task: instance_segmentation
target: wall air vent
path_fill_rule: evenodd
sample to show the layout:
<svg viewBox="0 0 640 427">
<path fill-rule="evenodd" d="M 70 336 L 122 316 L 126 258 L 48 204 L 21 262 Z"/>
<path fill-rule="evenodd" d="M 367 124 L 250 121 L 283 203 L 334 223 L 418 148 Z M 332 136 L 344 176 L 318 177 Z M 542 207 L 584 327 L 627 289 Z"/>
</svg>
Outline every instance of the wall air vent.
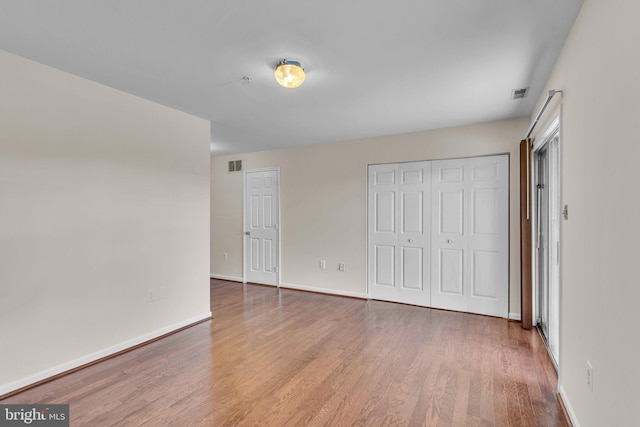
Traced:
<svg viewBox="0 0 640 427">
<path fill-rule="evenodd" d="M 242 171 L 242 160 L 237 160 L 233 161 L 229 161 L 228 164 L 228 171 L 231 172 L 237 172 Z"/>
<path fill-rule="evenodd" d="M 528 93 L 529 88 L 527 86 L 526 88 L 516 89 L 515 88 L 512 92 L 511 99 L 521 99 L 526 97 Z"/>
</svg>

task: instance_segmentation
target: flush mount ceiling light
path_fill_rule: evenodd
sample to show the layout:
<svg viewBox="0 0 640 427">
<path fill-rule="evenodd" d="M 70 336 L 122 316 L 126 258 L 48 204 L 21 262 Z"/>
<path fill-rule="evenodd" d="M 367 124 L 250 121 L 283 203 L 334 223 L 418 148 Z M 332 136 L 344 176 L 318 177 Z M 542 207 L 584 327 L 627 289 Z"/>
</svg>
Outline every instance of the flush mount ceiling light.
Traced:
<svg viewBox="0 0 640 427">
<path fill-rule="evenodd" d="M 275 78 L 280 85 L 286 88 L 297 88 L 305 81 L 305 72 L 299 61 L 283 59 L 278 64 L 275 69 Z"/>
</svg>

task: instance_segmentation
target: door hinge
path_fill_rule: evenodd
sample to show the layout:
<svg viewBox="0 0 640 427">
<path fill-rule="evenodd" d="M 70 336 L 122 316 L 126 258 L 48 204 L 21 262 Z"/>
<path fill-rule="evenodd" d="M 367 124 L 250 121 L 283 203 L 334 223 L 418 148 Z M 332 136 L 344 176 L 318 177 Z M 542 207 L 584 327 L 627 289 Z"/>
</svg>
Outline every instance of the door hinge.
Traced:
<svg viewBox="0 0 640 427">
<path fill-rule="evenodd" d="M 279 268 L 277 266 L 274 268 L 274 272 L 277 272 L 275 273 L 279 272 Z"/>
</svg>

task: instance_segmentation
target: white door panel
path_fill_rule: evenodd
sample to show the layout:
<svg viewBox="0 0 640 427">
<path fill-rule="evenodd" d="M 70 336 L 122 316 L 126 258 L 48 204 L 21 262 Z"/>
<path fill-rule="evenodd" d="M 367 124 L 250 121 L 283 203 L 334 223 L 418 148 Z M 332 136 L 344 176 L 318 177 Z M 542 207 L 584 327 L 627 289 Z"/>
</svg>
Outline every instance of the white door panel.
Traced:
<svg viewBox="0 0 640 427">
<path fill-rule="evenodd" d="M 459 310 L 463 310 L 467 307 L 464 303 L 464 283 L 465 263 L 464 242 L 463 238 L 465 233 L 465 167 L 457 161 L 437 161 L 432 163 L 432 190 L 433 198 L 432 209 L 433 213 L 432 256 L 432 287 L 431 298 L 433 307 Z"/>
<path fill-rule="evenodd" d="M 432 167 L 434 233 L 432 237 L 433 264 L 432 277 L 432 306 L 503 317 L 508 317 L 508 156 L 490 156 L 474 158 L 434 161 Z"/>
<path fill-rule="evenodd" d="M 255 272 L 260 271 L 260 255 L 259 246 L 260 242 L 259 239 L 254 238 L 250 238 L 250 271 Z"/>
<path fill-rule="evenodd" d="M 278 226 L 278 202 L 279 194 L 278 171 L 249 171 L 245 173 L 245 209 L 246 215 L 245 222 L 245 282 L 258 283 L 277 286 L 278 244 L 279 235 Z"/>
<path fill-rule="evenodd" d="M 471 262 L 471 293 L 473 297 L 490 298 L 494 299 L 498 296 L 494 284 L 495 278 L 498 274 L 499 260 L 497 251 L 472 251 Z"/>
<path fill-rule="evenodd" d="M 422 208 L 424 203 L 423 198 L 423 192 L 419 191 L 414 192 L 404 192 L 401 194 L 402 200 L 401 206 L 402 214 L 402 219 L 401 223 L 402 227 L 402 233 L 407 234 L 411 233 L 416 234 L 423 234 L 423 210 Z"/>
<path fill-rule="evenodd" d="M 375 225 L 376 223 L 375 232 L 378 233 L 388 233 L 392 234 L 395 233 L 395 192 L 389 191 L 382 191 L 375 194 Z"/>
<path fill-rule="evenodd" d="M 263 241 L 263 253 L 262 251 L 263 257 L 262 262 L 264 266 L 264 271 L 268 273 L 274 273 L 275 271 L 274 247 L 274 243 L 272 239 L 266 238 Z"/>
<path fill-rule="evenodd" d="M 369 293 L 372 298 L 428 306 L 430 294 L 429 283 L 430 278 L 429 261 L 430 229 L 430 162 L 406 163 L 408 164 L 378 165 L 369 167 L 369 259 Z"/>
<path fill-rule="evenodd" d="M 462 250 L 458 249 L 440 249 L 439 260 L 439 264 L 438 291 L 442 293 L 457 296 L 463 295 L 463 275 L 464 255 Z"/>
<path fill-rule="evenodd" d="M 403 247 L 402 250 L 401 262 L 402 270 L 402 282 L 401 284 L 402 288 L 420 291 L 423 291 L 423 273 L 424 269 L 423 256 L 423 248 L 419 248 Z"/>
<path fill-rule="evenodd" d="M 440 235 L 449 237 L 460 236 L 464 235 L 464 189 L 455 188 L 450 190 L 440 190 L 438 208 L 438 227 Z"/>
<path fill-rule="evenodd" d="M 375 245 L 375 258 L 374 262 L 375 266 L 374 283 L 377 286 L 395 287 L 395 246 Z"/>
<path fill-rule="evenodd" d="M 470 204 L 472 211 L 468 219 L 469 225 L 469 288 L 468 311 L 495 316 L 508 317 L 509 272 L 509 212 L 508 208 L 509 174 L 508 155 L 468 159 L 472 177 L 469 184 Z"/>
</svg>

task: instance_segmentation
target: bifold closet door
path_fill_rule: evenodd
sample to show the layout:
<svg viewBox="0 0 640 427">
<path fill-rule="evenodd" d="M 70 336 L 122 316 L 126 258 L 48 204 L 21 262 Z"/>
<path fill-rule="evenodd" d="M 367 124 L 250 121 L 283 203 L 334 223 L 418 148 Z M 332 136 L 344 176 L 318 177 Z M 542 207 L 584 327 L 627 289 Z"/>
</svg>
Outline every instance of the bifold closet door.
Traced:
<svg viewBox="0 0 640 427">
<path fill-rule="evenodd" d="M 368 223 L 369 248 L 368 253 L 368 272 L 369 292 L 370 298 L 425 306 L 430 306 L 430 255 L 429 251 L 430 243 L 431 162 L 413 162 L 400 164 L 375 165 L 369 166 Z"/>
<path fill-rule="evenodd" d="M 509 164 L 507 155 L 432 161 L 432 180 L 431 299 L 431 307 L 457 310 L 508 318 L 508 228 L 509 224 L 508 207 L 508 196 Z"/>
</svg>

